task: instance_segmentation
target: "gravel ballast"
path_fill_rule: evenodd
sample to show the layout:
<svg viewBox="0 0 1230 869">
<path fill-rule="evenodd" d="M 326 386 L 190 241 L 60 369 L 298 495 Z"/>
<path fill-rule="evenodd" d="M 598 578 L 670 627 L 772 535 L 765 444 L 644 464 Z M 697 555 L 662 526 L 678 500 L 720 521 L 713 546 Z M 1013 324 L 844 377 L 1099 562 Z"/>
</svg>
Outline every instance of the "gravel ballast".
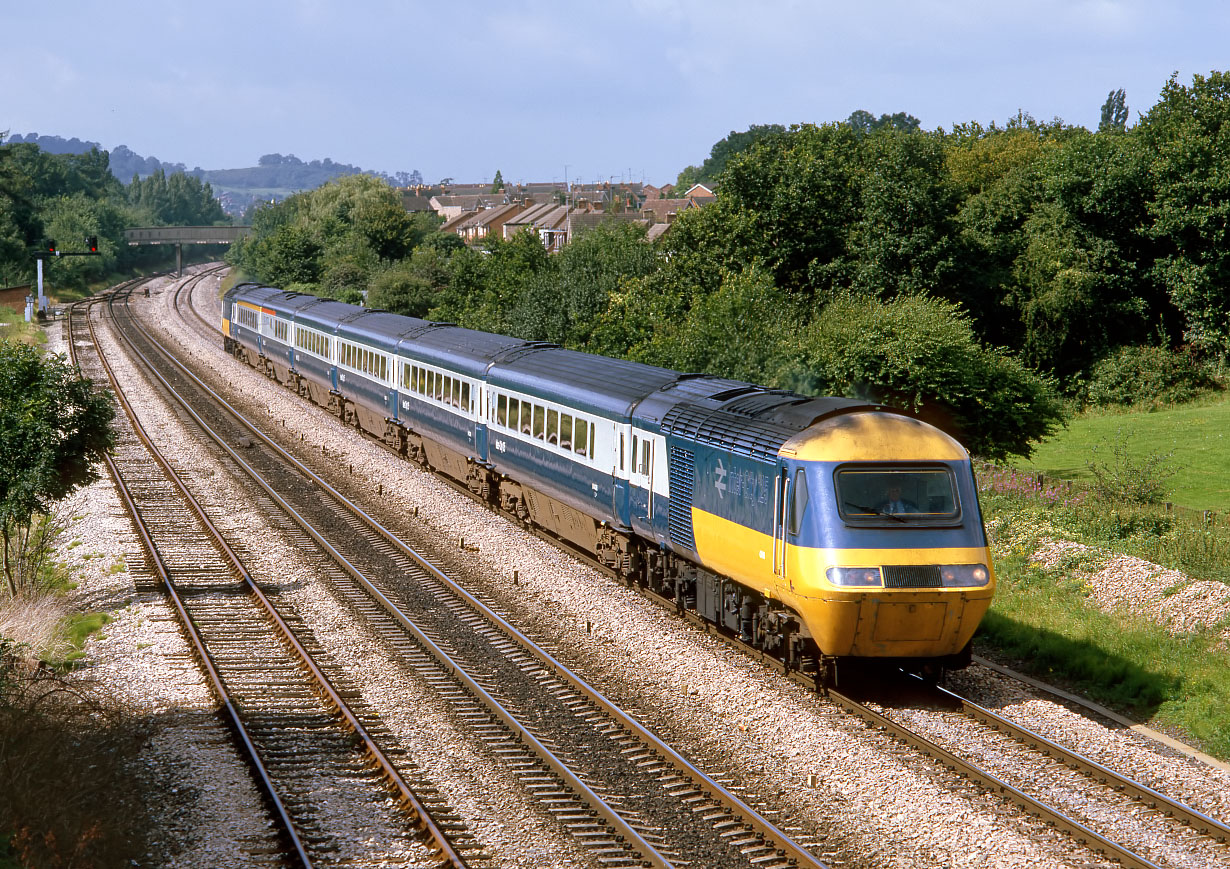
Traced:
<svg viewBox="0 0 1230 869">
<path fill-rule="evenodd" d="M 243 395 L 243 410 L 303 435 L 302 450 L 336 457 L 348 487 L 444 569 L 458 572 L 538 640 L 712 773 L 725 773 L 787 820 L 827 840 L 817 851 L 835 865 L 891 867 L 1104 865 L 1097 857 L 995 797 L 987 796 L 816 697 L 481 507 L 223 353 L 219 333 L 202 334 L 171 311 L 168 279 L 152 282 L 151 297 L 132 300 L 147 326 L 162 331 L 192 364 Z M 405 747 L 465 817 L 501 866 L 587 866 L 582 853 L 547 825 L 514 783 L 468 750 L 446 751 L 453 736 L 423 688 L 398 677 L 401 671 L 321 586 L 308 559 L 290 549 L 252 509 L 233 508 L 235 519 L 254 529 L 253 567 L 272 579 Z M 107 570 L 108 564 L 140 562 L 130 528 L 107 482 L 81 493 L 84 517 L 72 531 L 81 553 L 101 556 L 81 561 L 83 599 L 117 617 L 89 647 L 92 675 L 148 704 L 152 714 L 198 714 L 209 708 L 209 697 L 158 594 L 136 593 L 130 574 Z M 980 667 L 956 676 L 954 686 L 982 703 L 1223 820 L 1230 816 L 1230 776 L 1169 751 L 1130 731 L 1108 728 Z M 243 843 L 263 834 L 262 816 L 242 765 L 212 781 L 229 764 L 166 737 L 151 743 L 151 764 L 192 781 L 190 808 L 176 814 L 166 838 L 180 850 L 178 865 L 216 865 L 205 847 L 241 854 Z M 216 279 L 206 279 L 195 296 L 215 323 L 219 317 Z M 223 738 L 203 739 L 209 750 L 228 755 Z M 223 480 L 216 479 L 216 497 L 224 503 Z M 465 538 L 467 548 L 440 544 Z"/>
</svg>

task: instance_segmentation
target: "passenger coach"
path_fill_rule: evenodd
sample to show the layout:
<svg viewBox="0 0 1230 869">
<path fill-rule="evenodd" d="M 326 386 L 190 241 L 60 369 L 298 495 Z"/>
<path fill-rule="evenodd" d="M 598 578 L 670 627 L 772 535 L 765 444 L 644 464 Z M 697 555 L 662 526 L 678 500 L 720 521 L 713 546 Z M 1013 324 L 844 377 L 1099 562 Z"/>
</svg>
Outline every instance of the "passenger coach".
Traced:
<svg viewBox="0 0 1230 869">
<path fill-rule="evenodd" d="M 955 439 L 922 421 L 878 405 L 843 398 L 814 398 L 716 377 L 693 375 L 241 283 L 223 298 L 223 326 L 226 349 L 417 463 L 465 484 L 476 496 L 598 558 L 625 578 L 670 599 L 791 665 L 811 670 L 848 657 L 899 659 L 918 669 L 966 664 L 972 635 L 990 603 L 995 584 L 968 454 Z"/>
</svg>

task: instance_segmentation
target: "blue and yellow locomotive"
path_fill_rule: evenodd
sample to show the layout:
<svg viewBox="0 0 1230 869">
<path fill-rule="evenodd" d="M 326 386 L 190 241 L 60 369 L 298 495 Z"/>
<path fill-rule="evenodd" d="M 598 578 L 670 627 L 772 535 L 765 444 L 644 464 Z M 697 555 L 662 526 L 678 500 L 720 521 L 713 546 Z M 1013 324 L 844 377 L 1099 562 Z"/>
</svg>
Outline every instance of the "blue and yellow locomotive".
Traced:
<svg viewBox="0 0 1230 869">
<path fill-rule="evenodd" d="M 466 485 L 477 497 L 591 555 L 629 581 L 642 585 L 793 667 L 811 671 L 843 658 L 897 659 L 911 666 L 963 666 L 972 636 L 991 601 L 994 580 L 969 457 L 956 440 L 925 422 L 878 405 L 841 398 L 814 398 L 726 379 L 693 375 L 243 283 L 224 296 L 222 325 L 226 349 L 386 444 L 397 453 Z"/>
</svg>

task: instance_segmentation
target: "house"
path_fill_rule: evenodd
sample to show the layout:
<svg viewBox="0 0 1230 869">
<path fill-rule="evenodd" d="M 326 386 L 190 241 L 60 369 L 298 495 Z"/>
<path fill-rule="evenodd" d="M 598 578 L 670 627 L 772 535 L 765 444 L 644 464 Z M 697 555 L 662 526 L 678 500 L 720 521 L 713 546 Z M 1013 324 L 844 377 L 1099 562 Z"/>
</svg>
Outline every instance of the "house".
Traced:
<svg viewBox="0 0 1230 869">
<path fill-rule="evenodd" d="M 549 253 L 559 252 L 568 242 L 571 228 L 571 219 L 574 215 L 583 214 L 584 210 L 573 209 L 553 202 L 547 202 L 531 206 L 525 211 L 503 224 L 503 235 L 505 239 L 510 239 L 519 231 L 527 230 L 536 232 Z"/>
<path fill-rule="evenodd" d="M 519 203 L 506 203 L 506 204 L 481 210 L 476 213 L 465 213 L 460 221 L 454 223 L 455 228 L 449 231 L 454 231 L 465 241 L 472 244 L 492 233 L 502 236 L 502 228 L 509 221 L 525 210 L 525 206 Z"/>
<path fill-rule="evenodd" d="M 701 207 L 693 199 L 687 198 L 680 199 L 665 199 L 647 200 L 642 207 L 641 212 L 642 216 L 649 218 L 652 224 L 668 224 L 673 223 L 679 213 L 691 208 Z"/>
<path fill-rule="evenodd" d="M 693 199 L 699 205 L 708 204 L 716 199 L 716 193 L 704 184 L 696 183 L 683 194 L 683 198 Z"/>
<path fill-rule="evenodd" d="M 487 194 L 444 195 L 444 194 L 433 196 L 430 201 L 432 207 L 446 222 L 465 212 L 475 212 L 485 208 L 489 208 L 504 204 L 508 201 L 503 193 L 495 194 Z"/>
</svg>

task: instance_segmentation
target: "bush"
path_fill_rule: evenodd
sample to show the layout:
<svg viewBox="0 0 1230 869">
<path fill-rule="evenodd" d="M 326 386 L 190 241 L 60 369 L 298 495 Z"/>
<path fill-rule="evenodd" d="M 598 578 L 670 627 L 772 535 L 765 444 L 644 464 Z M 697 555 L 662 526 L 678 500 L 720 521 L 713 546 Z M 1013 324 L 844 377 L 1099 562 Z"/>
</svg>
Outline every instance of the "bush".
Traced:
<svg viewBox="0 0 1230 869">
<path fill-rule="evenodd" d="M 1123 347 L 1095 364 L 1091 371 L 1087 391 L 1088 403 L 1099 406 L 1151 404 L 1155 405 L 1179 403 L 1193 399 L 1202 393 L 1218 388 L 1219 384 L 1188 354 L 1151 346 Z"/>
<path fill-rule="evenodd" d="M 425 318 L 435 299 L 435 289 L 427 278 L 415 273 L 410 263 L 402 263 L 378 273 L 372 280 L 367 301 L 370 307 L 412 317 Z"/>
<path fill-rule="evenodd" d="M 955 304 L 922 296 L 902 296 L 885 303 L 870 298 L 844 297 L 831 302 L 801 335 L 796 358 L 782 379 L 785 384 L 804 392 L 860 397 L 905 407 L 954 434 L 974 455 L 998 460 L 1010 455 L 1029 456 L 1035 442 L 1049 435 L 1065 421 L 1067 413 L 1053 382 L 1003 352 L 981 345 L 964 313 Z"/>
<path fill-rule="evenodd" d="M 1169 464 L 1174 454 L 1151 454 L 1138 458 L 1130 454 L 1126 437 L 1120 429 L 1113 441 L 1092 446 L 1093 456 L 1087 467 L 1094 479 L 1094 490 L 1101 497 L 1108 500 L 1140 504 L 1157 504 L 1163 502 L 1167 493 L 1167 482 L 1177 471 Z"/>
</svg>

